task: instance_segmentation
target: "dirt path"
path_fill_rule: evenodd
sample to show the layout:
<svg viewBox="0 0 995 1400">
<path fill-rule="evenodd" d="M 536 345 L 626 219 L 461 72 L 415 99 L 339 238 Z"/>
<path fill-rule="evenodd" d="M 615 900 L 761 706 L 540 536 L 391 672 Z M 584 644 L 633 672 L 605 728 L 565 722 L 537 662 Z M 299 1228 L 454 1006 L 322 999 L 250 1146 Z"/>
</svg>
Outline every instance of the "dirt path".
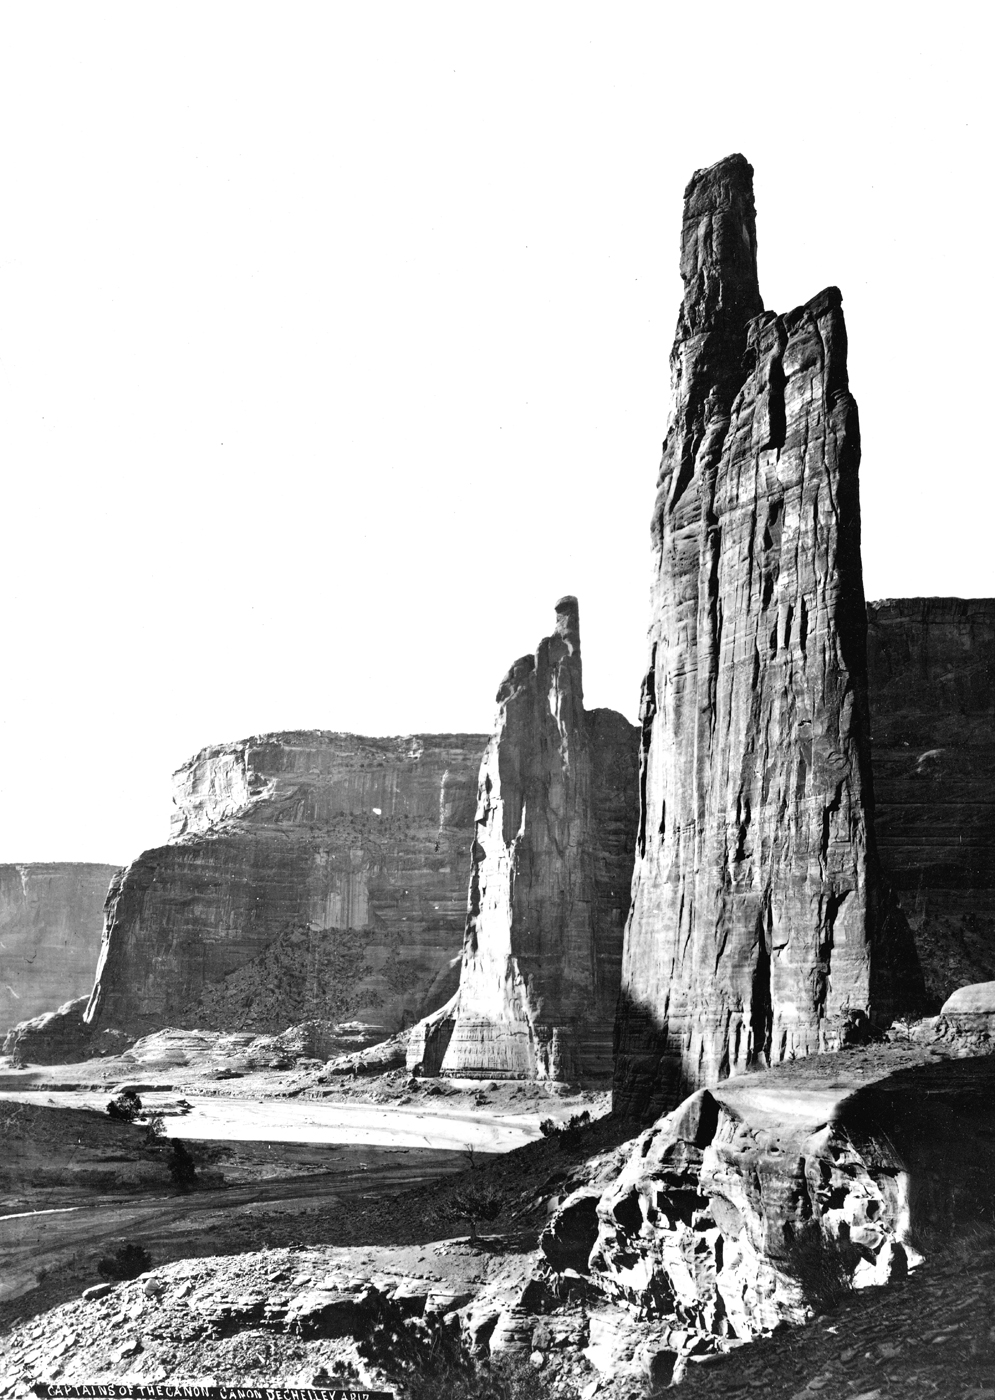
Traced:
<svg viewBox="0 0 995 1400">
<path fill-rule="evenodd" d="M 159 1260 L 183 1256 L 193 1241 L 203 1248 L 205 1236 L 235 1224 L 265 1234 L 267 1219 L 285 1227 L 296 1217 L 330 1212 L 357 1198 L 367 1202 L 466 1168 L 460 1151 L 407 1151 L 400 1153 L 371 1153 L 366 1169 L 350 1167 L 313 1176 L 284 1178 L 185 1195 L 103 1198 L 91 1204 L 46 1211 L 22 1212 L 0 1218 L 0 1301 L 15 1298 L 35 1287 L 40 1277 L 93 1256 L 122 1239 L 142 1244 Z"/>
<path fill-rule="evenodd" d="M 293 1232 L 298 1217 L 320 1215 L 326 1222 L 353 1201 L 366 1203 L 467 1168 L 466 1147 L 487 1155 L 506 1152 L 540 1137 L 538 1113 L 508 1113 L 453 1104 L 421 1102 L 409 1105 L 236 1098 L 188 1095 L 191 1113 L 166 1119 L 169 1136 L 209 1142 L 273 1144 L 274 1163 L 280 1160 L 280 1143 L 292 1147 L 305 1143 L 329 1147 L 328 1169 L 312 1175 L 275 1175 L 268 1180 L 185 1195 L 112 1195 L 58 1209 L 16 1211 L 0 1218 L 0 1303 L 33 1290 L 45 1277 L 79 1267 L 92 1273 L 95 1260 L 115 1241 L 140 1242 L 160 1261 L 225 1242 L 230 1248 L 243 1234 L 260 1240 L 268 1230 L 281 1237 Z M 44 1106 L 99 1109 L 103 1102 L 88 1092 L 35 1091 L 5 1092 L 0 1098 Z M 153 1114 L 160 1103 L 175 1102 L 176 1094 L 144 1094 L 144 1107 Z"/>
</svg>

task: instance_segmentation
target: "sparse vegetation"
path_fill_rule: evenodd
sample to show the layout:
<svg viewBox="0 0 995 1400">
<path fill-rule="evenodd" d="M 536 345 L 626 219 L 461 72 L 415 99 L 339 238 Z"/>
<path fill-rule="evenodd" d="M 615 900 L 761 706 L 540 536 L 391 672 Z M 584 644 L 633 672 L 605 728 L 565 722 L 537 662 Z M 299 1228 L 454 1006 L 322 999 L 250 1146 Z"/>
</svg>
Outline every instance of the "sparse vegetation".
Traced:
<svg viewBox="0 0 995 1400">
<path fill-rule="evenodd" d="M 446 1207 L 445 1214 L 450 1219 L 459 1221 L 464 1220 L 469 1223 L 471 1239 L 476 1239 L 478 1222 L 494 1220 L 500 1213 L 504 1203 L 504 1195 L 486 1185 L 479 1187 L 469 1184 L 456 1191 Z"/>
<path fill-rule="evenodd" d="M 555 1139 L 559 1148 L 564 1151 L 577 1145 L 580 1130 L 591 1122 L 590 1112 L 586 1110 L 573 1116 L 564 1123 L 560 1124 L 553 1119 L 549 1118 L 540 1121 L 540 1130 L 543 1136 Z"/>
<path fill-rule="evenodd" d="M 136 1278 L 151 1267 L 152 1259 L 148 1251 L 141 1246 L 133 1243 L 125 1243 L 111 1254 L 105 1256 L 98 1262 L 97 1271 L 104 1278 L 116 1280 L 128 1280 Z"/>
<path fill-rule="evenodd" d="M 147 1120 L 146 1127 L 146 1143 L 151 1145 L 166 1137 L 165 1122 L 162 1114 L 154 1114 Z"/>
<path fill-rule="evenodd" d="M 553 1388 L 555 1374 L 533 1366 L 527 1358 L 515 1357 L 501 1358 L 477 1365 L 470 1363 L 429 1366 L 421 1373 L 407 1381 L 405 1391 L 408 1400 L 546 1400 L 555 1395 L 558 1400 L 576 1400 L 577 1392 L 573 1386 L 565 1384 Z"/>
<path fill-rule="evenodd" d="M 195 1187 L 197 1180 L 195 1163 L 190 1153 L 181 1141 L 174 1139 L 171 1145 L 171 1151 L 168 1168 L 174 1183 L 181 1192 L 186 1193 Z"/>
<path fill-rule="evenodd" d="M 133 1122 L 142 1112 L 142 1105 L 139 1096 L 132 1090 L 125 1090 L 107 1104 L 106 1111 L 110 1118 L 120 1121 Z"/>
<path fill-rule="evenodd" d="M 819 1313 L 832 1312 L 853 1290 L 853 1274 L 861 1255 L 856 1245 L 826 1233 L 818 1222 L 810 1221 L 790 1242 L 786 1264 L 787 1270 L 800 1284 L 806 1301 Z"/>
</svg>

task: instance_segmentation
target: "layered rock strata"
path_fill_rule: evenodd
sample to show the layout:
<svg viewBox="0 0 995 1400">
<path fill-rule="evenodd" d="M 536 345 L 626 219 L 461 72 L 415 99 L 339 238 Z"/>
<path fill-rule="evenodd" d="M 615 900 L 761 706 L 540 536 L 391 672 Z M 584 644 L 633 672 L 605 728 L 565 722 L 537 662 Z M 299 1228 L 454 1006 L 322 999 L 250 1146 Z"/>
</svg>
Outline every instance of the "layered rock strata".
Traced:
<svg viewBox="0 0 995 1400">
<path fill-rule="evenodd" d="M 487 736 L 466 734 L 379 738 L 315 731 L 267 735 L 203 750 L 176 773 L 174 833 L 169 845 L 144 852 L 112 885 L 97 976 L 85 1020 L 91 1032 L 110 1026 L 139 1036 L 166 1026 L 275 1033 L 306 1020 L 376 1022 L 387 1035 L 444 1002 L 456 988 L 478 765 Z"/>
<path fill-rule="evenodd" d="M 903 1275 L 927 1253 L 991 1217 L 995 1160 L 988 1111 L 995 1086 L 995 1057 L 916 1065 L 847 1082 L 847 1066 L 821 1076 L 801 1070 L 738 1078 L 696 1093 L 637 1138 L 622 1169 L 608 1187 L 582 1187 L 565 1200 L 540 1241 L 553 1274 L 578 1273 L 608 1298 L 641 1308 L 641 1315 L 671 1323 L 671 1345 L 679 1352 L 695 1337 L 746 1340 L 827 1307 L 829 1292 L 880 1284 Z"/>
<path fill-rule="evenodd" d="M 642 694 L 641 808 L 631 915 L 626 935 L 618 1034 L 616 1105 L 653 1118 L 689 1090 L 742 1069 L 837 1047 L 855 1017 L 888 1016 L 896 1007 L 895 975 L 908 970 L 900 918 L 888 918 L 871 827 L 864 605 L 859 546 L 857 409 L 846 382 L 846 336 L 839 290 L 830 288 L 784 316 L 764 311 L 757 280 L 752 169 L 741 155 L 695 174 L 686 191 L 680 267 L 685 290 L 671 359 L 673 410 L 664 446 L 652 526 L 654 569 L 649 663 Z"/>
<path fill-rule="evenodd" d="M 0 1036 L 17 1023 L 89 991 L 100 946 L 105 897 L 118 867 L 100 863 L 54 863 L 0 864 Z"/>
<path fill-rule="evenodd" d="M 961 984 L 995 980 L 995 599 L 917 598 L 869 603 L 867 644 L 875 799 L 875 826 L 882 867 L 898 894 L 914 933 L 929 993 L 937 1006 Z"/>
<path fill-rule="evenodd" d="M 584 710 L 577 599 L 566 596 L 556 606 L 556 627 L 535 652 L 516 661 L 500 684 L 496 728 L 481 764 L 466 928 L 458 998 L 449 1017 L 434 1018 L 417 1049 L 424 1067 L 452 1074 L 563 1079 L 594 1077 L 610 1073 L 612 1028 L 618 992 L 623 927 L 628 909 L 636 815 L 637 729 L 610 709 Z"/>
</svg>

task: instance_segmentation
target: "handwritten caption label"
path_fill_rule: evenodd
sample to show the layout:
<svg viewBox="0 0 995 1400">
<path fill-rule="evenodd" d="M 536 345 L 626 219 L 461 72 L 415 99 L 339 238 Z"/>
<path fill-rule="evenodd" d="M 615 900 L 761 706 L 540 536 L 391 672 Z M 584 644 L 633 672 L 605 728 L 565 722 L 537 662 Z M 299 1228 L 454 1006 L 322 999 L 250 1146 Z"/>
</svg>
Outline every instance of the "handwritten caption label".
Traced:
<svg viewBox="0 0 995 1400">
<path fill-rule="evenodd" d="M 38 1382 L 31 1388 L 43 1400 L 58 1400 L 61 1396 L 69 1400 L 396 1400 L 392 1392 L 347 1388 L 329 1388 L 218 1386 L 187 1384 L 130 1385 L 113 1383 L 69 1384 Z"/>
</svg>

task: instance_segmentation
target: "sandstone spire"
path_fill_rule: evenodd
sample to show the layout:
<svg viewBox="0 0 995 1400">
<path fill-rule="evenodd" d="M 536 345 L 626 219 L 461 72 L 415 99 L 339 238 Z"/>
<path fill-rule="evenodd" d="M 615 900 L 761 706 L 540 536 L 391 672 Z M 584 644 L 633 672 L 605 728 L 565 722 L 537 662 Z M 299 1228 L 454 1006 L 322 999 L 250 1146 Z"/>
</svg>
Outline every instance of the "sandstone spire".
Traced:
<svg viewBox="0 0 995 1400">
<path fill-rule="evenodd" d="M 565 596 L 556 605 L 556 627 L 532 655 L 518 659 L 501 682 L 495 731 L 481 765 L 467 920 L 459 995 L 452 1017 L 432 1030 L 426 1058 L 445 1073 L 570 1079 L 610 1073 L 612 1030 L 618 990 L 623 925 L 628 907 L 636 813 L 637 729 L 612 710 L 584 710 L 577 599 Z"/>
<path fill-rule="evenodd" d="M 681 261 L 685 292 L 671 358 L 673 403 L 652 525 L 654 568 L 649 664 L 642 695 L 641 810 L 632 906 L 624 953 L 615 1102 L 626 1111 L 657 1112 L 686 1091 L 744 1068 L 835 1047 L 856 1013 L 886 1010 L 889 974 L 903 955 L 888 924 L 871 829 L 864 610 L 859 541 L 857 408 L 846 381 L 846 337 L 839 290 L 831 287 L 784 316 L 764 311 L 757 283 L 752 167 L 738 154 L 696 174 L 686 189 Z"/>
</svg>

